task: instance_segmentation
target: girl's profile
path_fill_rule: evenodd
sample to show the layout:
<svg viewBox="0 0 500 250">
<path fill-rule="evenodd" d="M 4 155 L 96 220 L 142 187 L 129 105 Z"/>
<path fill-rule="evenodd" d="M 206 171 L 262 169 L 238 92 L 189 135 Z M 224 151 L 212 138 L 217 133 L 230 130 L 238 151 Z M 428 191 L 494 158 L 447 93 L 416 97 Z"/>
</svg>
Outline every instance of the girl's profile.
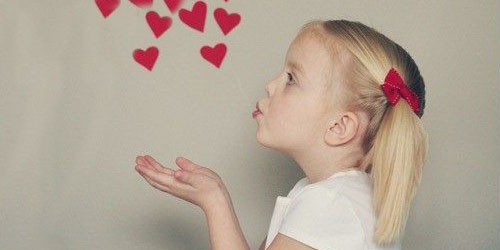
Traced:
<svg viewBox="0 0 500 250">
<path fill-rule="evenodd" d="M 416 63 L 405 49 L 373 28 L 356 21 L 315 19 L 303 25 L 289 46 L 282 69 L 265 86 L 266 96 L 257 101 L 253 117 L 257 123 L 256 139 L 260 145 L 278 151 L 293 159 L 305 174 L 286 195 L 277 197 L 268 232 L 259 249 L 273 250 L 284 249 L 401 249 L 401 243 L 412 202 L 420 184 L 428 146 L 428 136 L 421 120 L 425 106 L 425 85 Z M 137 170 L 153 186 L 201 207 L 207 218 L 212 249 L 250 249 L 234 212 L 230 195 L 219 175 L 208 168 L 181 157 L 176 160 L 179 170 L 173 170 L 165 167 L 149 155 L 136 157 Z"/>
</svg>

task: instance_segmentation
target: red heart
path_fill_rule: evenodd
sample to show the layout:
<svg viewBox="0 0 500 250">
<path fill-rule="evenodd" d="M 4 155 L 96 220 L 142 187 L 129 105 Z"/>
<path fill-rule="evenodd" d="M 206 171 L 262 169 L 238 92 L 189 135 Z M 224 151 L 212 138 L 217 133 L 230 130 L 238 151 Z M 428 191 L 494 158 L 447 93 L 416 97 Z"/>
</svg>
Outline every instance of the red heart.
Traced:
<svg viewBox="0 0 500 250">
<path fill-rule="evenodd" d="M 154 0 L 128 0 L 137 6 L 141 8 L 150 7 L 152 5 L 153 1 Z"/>
<path fill-rule="evenodd" d="M 213 48 L 212 48 L 208 46 L 203 46 L 200 51 L 203 58 L 205 59 L 214 65 L 218 68 L 219 68 L 226 53 L 227 49 L 226 45 L 223 43 L 219 43 Z"/>
<path fill-rule="evenodd" d="M 203 32 L 206 17 L 207 5 L 203 1 L 199 1 L 194 4 L 192 11 L 191 11 L 184 9 L 180 9 L 179 14 L 180 19 L 186 24 L 192 28 L 200 31 Z"/>
<path fill-rule="evenodd" d="M 164 0 L 164 1 L 171 12 L 171 13 L 175 13 L 180 5 L 181 5 L 182 1 L 183 0 Z"/>
<path fill-rule="evenodd" d="M 95 2 L 97 5 L 104 18 L 105 18 L 111 14 L 119 5 L 120 4 L 120 0 L 95 0 Z"/>
<path fill-rule="evenodd" d="M 159 53 L 158 47 L 152 46 L 145 51 L 141 49 L 138 49 L 134 50 L 133 55 L 135 61 L 142 65 L 150 71 L 151 71 L 155 63 Z"/>
<path fill-rule="evenodd" d="M 233 13 L 229 15 L 228 14 L 223 8 L 217 8 L 214 12 L 214 16 L 219 26 L 224 34 L 225 35 L 227 35 L 234 27 L 238 25 L 241 19 L 240 15 L 237 13 Z"/>
<path fill-rule="evenodd" d="M 160 36 L 171 26 L 172 20 L 169 16 L 161 17 L 160 18 L 159 14 L 154 11 L 148 11 L 146 15 L 146 20 L 153 32 L 157 39 Z"/>
</svg>

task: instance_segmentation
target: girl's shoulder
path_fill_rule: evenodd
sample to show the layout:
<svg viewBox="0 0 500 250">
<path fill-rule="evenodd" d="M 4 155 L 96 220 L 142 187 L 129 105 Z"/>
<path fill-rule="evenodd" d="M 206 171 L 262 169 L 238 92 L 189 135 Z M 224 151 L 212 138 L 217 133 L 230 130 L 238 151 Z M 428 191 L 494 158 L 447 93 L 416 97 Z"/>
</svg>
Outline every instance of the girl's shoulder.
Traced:
<svg viewBox="0 0 500 250">
<path fill-rule="evenodd" d="M 357 170 L 352 170 L 345 172 L 340 172 L 335 176 L 331 177 L 326 180 L 318 184 L 331 190 L 335 190 L 348 198 L 360 197 L 364 197 L 371 196 L 373 189 L 372 181 L 369 175 L 365 172 Z"/>
<path fill-rule="evenodd" d="M 293 238 L 317 249 L 366 249 L 366 239 L 363 224 L 354 211 L 349 201 L 344 196 L 339 193 L 340 189 L 329 187 L 323 183 L 318 182 L 311 185 L 304 185 L 289 202 L 283 219 L 279 227 L 279 232 Z"/>
<path fill-rule="evenodd" d="M 338 172 L 326 179 L 315 183 L 309 183 L 306 178 L 300 179 L 291 191 L 288 197 L 290 198 L 292 204 L 297 204 L 304 200 L 311 204 L 336 203 L 339 205 L 349 207 L 365 226 L 370 227 L 374 222 L 374 213 L 372 204 L 373 194 L 373 188 L 371 179 L 367 173 L 356 170 L 349 170 L 351 171 Z"/>
<path fill-rule="evenodd" d="M 297 194 L 299 191 L 303 190 L 304 187 L 308 184 L 308 180 L 307 177 L 304 177 L 299 180 L 298 180 L 294 186 L 288 193 L 286 197 L 290 198 L 294 198 Z"/>
</svg>

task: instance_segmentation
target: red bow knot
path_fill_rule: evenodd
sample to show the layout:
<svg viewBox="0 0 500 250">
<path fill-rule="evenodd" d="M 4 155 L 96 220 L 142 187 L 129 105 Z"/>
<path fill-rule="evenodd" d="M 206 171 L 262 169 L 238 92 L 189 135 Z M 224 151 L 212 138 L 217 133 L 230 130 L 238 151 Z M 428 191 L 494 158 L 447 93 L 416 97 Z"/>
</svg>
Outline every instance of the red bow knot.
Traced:
<svg viewBox="0 0 500 250">
<path fill-rule="evenodd" d="M 418 113 L 419 106 L 418 97 L 414 92 L 410 90 L 404 81 L 395 69 L 391 68 L 386 76 L 384 82 L 381 86 L 390 104 L 394 106 L 398 101 L 401 96 L 405 99 L 415 113 Z"/>
</svg>

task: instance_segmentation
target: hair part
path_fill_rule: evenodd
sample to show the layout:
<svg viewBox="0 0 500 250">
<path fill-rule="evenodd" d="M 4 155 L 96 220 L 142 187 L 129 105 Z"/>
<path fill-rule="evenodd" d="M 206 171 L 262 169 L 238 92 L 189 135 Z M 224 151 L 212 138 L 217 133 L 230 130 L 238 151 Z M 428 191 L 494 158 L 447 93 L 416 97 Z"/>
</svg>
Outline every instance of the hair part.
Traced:
<svg viewBox="0 0 500 250">
<path fill-rule="evenodd" d="M 404 232 L 411 205 L 421 180 L 424 163 L 428 148 L 428 135 L 420 118 L 423 116 L 425 105 L 425 88 L 423 79 L 416 64 L 409 54 L 402 47 L 374 29 L 356 21 L 340 20 L 327 20 L 315 19 L 302 26 L 298 34 L 308 34 L 320 39 L 337 63 L 332 65 L 343 67 L 344 76 L 341 82 L 330 82 L 327 86 L 328 90 L 335 85 L 337 89 L 333 93 L 336 107 L 347 111 L 363 110 L 369 115 L 369 121 L 361 145 L 364 155 L 360 162 L 359 168 L 368 173 L 373 182 L 374 194 L 373 205 L 377 219 L 375 231 L 375 242 L 380 245 L 389 244 L 401 239 Z M 410 89 L 417 94 L 419 103 L 419 110 L 416 114 L 402 97 L 393 107 L 388 101 L 381 87 L 388 72 L 391 67 L 396 69 Z"/>
</svg>

